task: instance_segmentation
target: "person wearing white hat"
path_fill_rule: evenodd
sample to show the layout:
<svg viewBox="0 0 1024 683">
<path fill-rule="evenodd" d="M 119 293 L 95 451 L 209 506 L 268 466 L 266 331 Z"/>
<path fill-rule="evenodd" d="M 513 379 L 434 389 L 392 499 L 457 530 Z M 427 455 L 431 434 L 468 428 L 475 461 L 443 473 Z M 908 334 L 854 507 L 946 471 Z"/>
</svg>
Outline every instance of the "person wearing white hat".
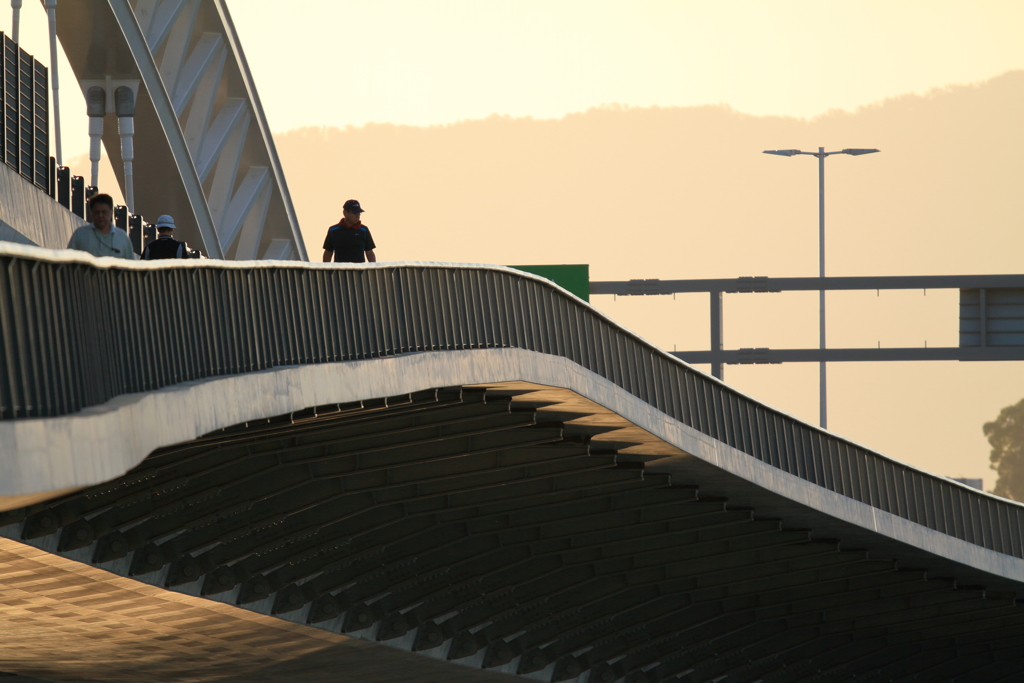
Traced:
<svg viewBox="0 0 1024 683">
<path fill-rule="evenodd" d="M 176 258 L 189 258 L 189 251 L 185 242 L 179 242 L 172 237 L 175 226 L 173 217 L 169 215 L 161 215 L 158 219 L 155 226 L 159 237 L 147 245 L 142 256 L 142 260 L 150 260 Z"/>
</svg>

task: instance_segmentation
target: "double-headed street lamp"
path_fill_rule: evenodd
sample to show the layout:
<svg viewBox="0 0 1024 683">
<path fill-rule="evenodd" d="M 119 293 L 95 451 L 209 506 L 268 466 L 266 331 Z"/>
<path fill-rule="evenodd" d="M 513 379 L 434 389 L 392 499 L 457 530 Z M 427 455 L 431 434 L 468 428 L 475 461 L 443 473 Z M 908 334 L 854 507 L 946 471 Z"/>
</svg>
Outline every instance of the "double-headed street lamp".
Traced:
<svg viewBox="0 0 1024 683">
<path fill-rule="evenodd" d="M 845 154 L 855 156 L 879 152 L 879 149 L 870 149 L 852 148 L 826 153 L 823 147 L 819 147 L 818 152 L 807 152 L 793 149 L 785 150 L 765 150 L 764 154 L 769 154 L 790 157 L 798 155 L 808 155 L 817 157 L 819 173 L 819 277 L 825 278 L 824 187 L 824 161 L 827 156 L 838 154 Z M 820 424 L 823 429 L 827 428 L 826 375 L 826 364 L 823 359 L 820 363 Z M 825 291 L 821 289 L 819 293 L 820 315 L 819 321 L 820 333 L 819 346 L 823 351 L 826 347 L 825 334 Z"/>
</svg>

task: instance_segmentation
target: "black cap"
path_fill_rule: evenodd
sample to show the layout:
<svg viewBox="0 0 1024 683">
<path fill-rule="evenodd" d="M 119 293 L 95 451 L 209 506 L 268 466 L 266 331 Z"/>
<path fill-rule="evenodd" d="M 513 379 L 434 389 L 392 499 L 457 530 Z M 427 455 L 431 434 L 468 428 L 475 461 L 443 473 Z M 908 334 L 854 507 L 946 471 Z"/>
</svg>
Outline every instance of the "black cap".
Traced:
<svg viewBox="0 0 1024 683">
<path fill-rule="evenodd" d="M 357 200 L 351 199 L 345 202 L 343 206 L 343 210 L 348 210 L 360 213 L 364 212 Z"/>
</svg>

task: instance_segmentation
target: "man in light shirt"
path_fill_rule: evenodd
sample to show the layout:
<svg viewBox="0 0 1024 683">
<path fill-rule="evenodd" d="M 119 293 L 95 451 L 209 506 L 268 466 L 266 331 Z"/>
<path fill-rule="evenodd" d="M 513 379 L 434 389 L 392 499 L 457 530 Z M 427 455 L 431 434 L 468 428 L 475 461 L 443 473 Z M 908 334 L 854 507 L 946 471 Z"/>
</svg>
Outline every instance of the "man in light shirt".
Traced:
<svg viewBox="0 0 1024 683">
<path fill-rule="evenodd" d="M 97 194 L 88 201 L 93 223 L 76 228 L 66 248 L 84 251 L 98 257 L 114 257 L 134 260 L 135 256 L 127 233 L 112 224 L 114 201 L 108 194 Z"/>
</svg>

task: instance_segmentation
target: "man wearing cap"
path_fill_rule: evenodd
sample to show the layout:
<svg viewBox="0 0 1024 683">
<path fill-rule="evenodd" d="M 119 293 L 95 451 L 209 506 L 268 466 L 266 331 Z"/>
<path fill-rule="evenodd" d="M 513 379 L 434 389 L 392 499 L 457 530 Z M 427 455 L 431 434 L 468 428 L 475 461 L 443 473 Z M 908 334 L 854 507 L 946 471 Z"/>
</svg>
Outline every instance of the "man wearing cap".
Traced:
<svg viewBox="0 0 1024 683">
<path fill-rule="evenodd" d="M 173 217 L 169 215 L 161 215 L 157 221 L 156 226 L 158 238 L 147 245 L 142 256 L 142 260 L 149 260 L 179 258 L 188 258 L 187 244 L 177 241 L 172 237 L 175 226 Z"/>
<path fill-rule="evenodd" d="M 345 202 L 343 206 L 343 219 L 337 224 L 329 228 L 324 244 L 323 262 L 347 262 L 351 263 L 376 262 L 374 242 L 368 228 L 361 223 L 361 215 L 364 211 L 357 200 L 351 199 Z"/>
</svg>

